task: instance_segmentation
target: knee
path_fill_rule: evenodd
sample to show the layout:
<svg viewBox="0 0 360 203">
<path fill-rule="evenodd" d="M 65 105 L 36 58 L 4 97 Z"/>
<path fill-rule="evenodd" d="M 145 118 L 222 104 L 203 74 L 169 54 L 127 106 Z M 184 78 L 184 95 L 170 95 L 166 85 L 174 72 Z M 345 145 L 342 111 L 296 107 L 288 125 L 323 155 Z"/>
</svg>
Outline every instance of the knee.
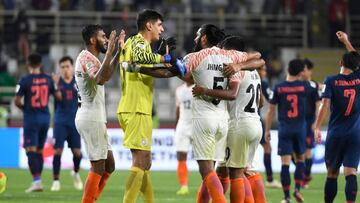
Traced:
<svg viewBox="0 0 360 203">
<path fill-rule="evenodd" d="M 106 172 L 110 174 L 114 172 L 115 170 L 115 164 L 113 163 L 111 164 L 110 164 L 107 166 L 105 170 L 106 170 Z"/>
</svg>

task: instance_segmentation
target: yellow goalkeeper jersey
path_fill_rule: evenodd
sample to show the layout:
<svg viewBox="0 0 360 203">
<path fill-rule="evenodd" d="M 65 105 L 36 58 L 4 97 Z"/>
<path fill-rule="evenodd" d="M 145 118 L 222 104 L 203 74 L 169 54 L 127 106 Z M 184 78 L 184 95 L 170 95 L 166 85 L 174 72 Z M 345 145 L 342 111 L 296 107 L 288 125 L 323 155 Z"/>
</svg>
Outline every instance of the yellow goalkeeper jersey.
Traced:
<svg viewBox="0 0 360 203">
<path fill-rule="evenodd" d="M 153 78 L 149 76 L 140 73 L 132 72 L 127 72 L 122 68 L 120 63 L 120 78 L 122 91 L 121 94 L 121 98 L 118 106 L 117 113 L 131 113 L 135 112 L 150 115 L 152 114 L 153 83 Z M 146 41 L 140 33 L 134 36 L 133 36 L 126 40 L 124 47 L 120 56 L 120 62 L 130 62 L 151 68 L 153 66 L 152 64 L 160 63 L 161 55 L 152 53 L 152 50 L 149 42 Z"/>
</svg>

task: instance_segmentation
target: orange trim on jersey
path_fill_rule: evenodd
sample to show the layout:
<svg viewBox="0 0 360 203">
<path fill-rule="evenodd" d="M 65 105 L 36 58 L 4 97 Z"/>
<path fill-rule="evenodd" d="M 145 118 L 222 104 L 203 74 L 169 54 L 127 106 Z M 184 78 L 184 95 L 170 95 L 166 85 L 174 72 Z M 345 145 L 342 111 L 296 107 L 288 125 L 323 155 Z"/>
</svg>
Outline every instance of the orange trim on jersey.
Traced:
<svg viewBox="0 0 360 203">
<path fill-rule="evenodd" d="M 207 48 L 202 50 L 198 52 L 193 53 L 187 57 L 190 57 L 187 61 L 187 66 L 190 71 L 192 71 L 196 69 L 199 65 L 207 56 L 214 55 L 222 55 L 228 57 L 232 60 L 233 63 L 239 63 L 243 62 L 247 60 L 248 54 L 245 52 L 241 52 L 234 50 L 225 50 L 215 47 L 211 47 L 213 48 Z"/>
</svg>

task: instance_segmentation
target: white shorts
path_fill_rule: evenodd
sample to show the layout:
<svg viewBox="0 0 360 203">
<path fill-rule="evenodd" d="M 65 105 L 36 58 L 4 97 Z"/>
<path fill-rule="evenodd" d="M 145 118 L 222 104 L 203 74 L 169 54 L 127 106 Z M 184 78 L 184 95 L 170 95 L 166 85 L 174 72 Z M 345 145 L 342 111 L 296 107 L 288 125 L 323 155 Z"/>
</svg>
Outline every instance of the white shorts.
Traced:
<svg viewBox="0 0 360 203">
<path fill-rule="evenodd" d="M 191 119 L 189 123 L 189 121 L 185 121 L 179 120 L 176 127 L 175 134 L 175 143 L 176 151 L 179 152 L 188 152 L 189 150 L 190 144 L 192 140 L 192 135 L 191 137 L 192 129 L 192 123 Z"/>
<path fill-rule="evenodd" d="M 85 145 L 86 152 L 88 156 L 90 161 L 95 161 L 103 159 L 107 159 L 108 151 L 112 149 L 111 148 L 110 141 L 107 132 L 106 124 L 103 122 L 91 121 L 75 120 L 75 123 L 77 130 L 84 141 Z"/>
<path fill-rule="evenodd" d="M 207 160 L 220 161 L 224 161 L 225 157 L 227 131 L 228 131 L 228 119 L 219 119 L 197 118 L 193 118 L 192 136 L 193 140 L 192 145 L 193 145 L 194 157 L 195 160 Z"/>
<path fill-rule="evenodd" d="M 227 149 L 226 166 L 236 168 L 245 168 L 250 165 L 253 161 L 257 148 L 259 145 L 262 135 L 262 126 L 260 120 L 255 118 L 245 118 L 240 120 L 231 120 L 229 123 L 229 129 L 227 139 Z"/>
</svg>

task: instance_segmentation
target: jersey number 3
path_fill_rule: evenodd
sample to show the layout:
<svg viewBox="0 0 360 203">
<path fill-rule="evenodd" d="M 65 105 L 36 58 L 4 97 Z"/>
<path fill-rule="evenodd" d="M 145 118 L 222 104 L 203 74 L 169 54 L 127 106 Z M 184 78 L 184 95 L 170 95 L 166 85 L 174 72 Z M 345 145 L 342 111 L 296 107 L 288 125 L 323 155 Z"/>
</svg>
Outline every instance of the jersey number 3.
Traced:
<svg viewBox="0 0 360 203">
<path fill-rule="evenodd" d="M 41 85 L 39 86 L 33 86 L 31 87 L 31 91 L 33 94 L 31 98 L 31 105 L 33 108 L 37 108 L 46 107 L 48 104 L 48 86 L 46 85 Z"/>
<path fill-rule="evenodd" d="M 344 116 L 349 116 L 353 107 L 354 99 L 355 101 L 356 91 L 353 89 L 345 89 L 344 92 L 344 97 L 349 98 L 349 100 Z"/>
<path fill-rule="evenodd" d="M 298 96 L 295 94 L 288 94 L 290 95 L 286 95 L 288 96 L 286 97 L 288 101 L 289 101 L 291 105 L 291 109 L 287 112 L 288 118 L 296 118 L 298 115 Z"/>
</svg>

